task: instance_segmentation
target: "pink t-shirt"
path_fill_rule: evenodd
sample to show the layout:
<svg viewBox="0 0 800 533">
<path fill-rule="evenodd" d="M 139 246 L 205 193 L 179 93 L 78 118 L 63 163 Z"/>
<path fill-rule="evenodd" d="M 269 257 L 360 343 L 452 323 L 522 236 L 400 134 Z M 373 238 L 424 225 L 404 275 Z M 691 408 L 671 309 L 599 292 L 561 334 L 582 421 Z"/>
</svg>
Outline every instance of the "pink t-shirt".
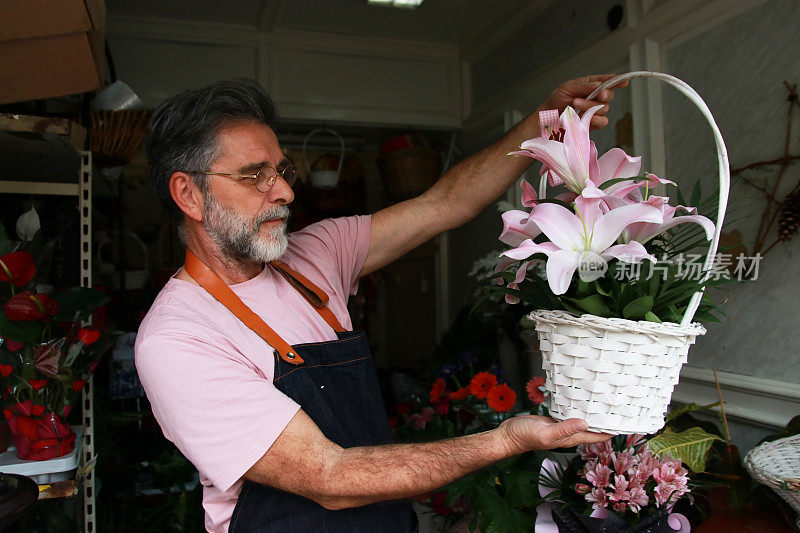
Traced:
<svg viewBox="0 0 800 533">
<path fill-rule="evenodd" d="M 242 485 L 241 476 L 263 456 L 300 407 L 273 386 L 274 358 L 273 349 L 198 285 L 172 278 L 160 292 L 139 328 L 135 348 L 137 370 L 154 412 L 166 438 L 173 442 L 198 470 L 204 487 L 203 501 L 207 531 L 226 532 Z M 357 289 L 358 275 L 368 253 L 371 225 L 369 215 L 323 220 L 290 235 L 288 248 L 282 260 L 329 294 L 329 308 L 348 331 L 352 326 L 346 306 L 348 298 Z M 255 278 L 230 287 L 240 298 L 289 344 L 335 340 L 335 332 L 285 279 L 273 269 L 267 268 Z"/>
</svg>

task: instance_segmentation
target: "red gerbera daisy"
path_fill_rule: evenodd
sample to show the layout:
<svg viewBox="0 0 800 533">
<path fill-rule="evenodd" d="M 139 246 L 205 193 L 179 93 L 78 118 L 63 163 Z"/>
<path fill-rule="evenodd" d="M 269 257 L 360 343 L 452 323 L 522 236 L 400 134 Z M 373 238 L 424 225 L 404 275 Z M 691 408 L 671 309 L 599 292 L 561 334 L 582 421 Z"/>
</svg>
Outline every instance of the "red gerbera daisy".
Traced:
<svg viewBox="0 0 800 533">
<path fill-rule="evenodd" d="M 516 394 L 507 384 L 504 384 L 495 386 L 488 391 L 487 398 L 488 406 L 498 412 L 507 412 L 512 408 L 516 400 Z"/>
<path fill-rule="evenodd" d="M 497 379 L 495 375 L 488 372 L 480 372 L 473 377 L 470 383 L 470 392 L 478 398 L 482 399 L 486 398 L 488 391 L 497 384 Z"/>
<path fill-rule="evenodd" d="M 545 386 L 545 378 L 541 377 L 534 377 L 527 383 L 526 388 L 527 394 L 530 401 L 537 405 L 538 405 L 544 402 L 547 396 L 538 388 Z"/>
<path fill-rule="evenodd" d="M 443 378 L 438 378 L 433 385 L 430 394 L 430 400 L 432 404 L 438 402 L 443 393 L 446 391 L 446 384 Z"/>
<path fill-rule="evenodd" d="M 470 386 L 468 385 L 450 394 L 450 398 L 453 400 L 462 400 L 469 396 L 470 392 Z"/>
</svg>

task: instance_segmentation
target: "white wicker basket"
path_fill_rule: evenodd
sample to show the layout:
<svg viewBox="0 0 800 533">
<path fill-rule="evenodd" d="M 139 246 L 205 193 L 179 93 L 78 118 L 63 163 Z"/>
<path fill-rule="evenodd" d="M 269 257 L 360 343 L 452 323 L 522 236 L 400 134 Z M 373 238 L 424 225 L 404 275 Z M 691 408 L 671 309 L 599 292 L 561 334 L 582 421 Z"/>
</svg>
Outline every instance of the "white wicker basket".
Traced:
<svg viewBox="0 0 800 533">
<path fill-rule="evenodd" d="M 797 435 L 762 444 L 750 451 L 745 458 L 745 465 L 747 469 L 756 480 L 772 489 L 794 509 L 800 513 L 800 435 Z M 800 527 L 800 517 L 798 517 L 798 527 Z"/>
<path fill-rule="evenodd" d="M 692 297 L 681 323 L 658 323 L 583 315 L 576 317 L 564 311 L 534 311 L 529 317 L 536 325 L 546 378 L 546 387 L 551 395 L 551 416 L 556 419 L 581 418 L 588 422 L 590 431 L 614 434 L 652 433 L 662 428 L 673 390 L 678 381 L 681 366 L 685 363 L 689 347 L 706 329 L 692 321 L 703 294 L 699 292 Z M 730 180 L 727 153 L 722 137 L 707 106 L 696 92 L 684 82 L 666 74 L 647 72 L 631 72 L 611 79 L 599 86 L 587 99 L 592 99 L 600 90 L 614 86 L 624 80 L 640 77 L 649 77 L 664 81 L 674 86 L 696 104 L 708 121 L 714 133 L 719 163 L 720 198 L 715 231 L 704 265 L 706 276 L 714 261 L 727 204 Z M 540 187 L 540 199 L 545 197 L 547 180 L 543 177 Z"/>
</svg>

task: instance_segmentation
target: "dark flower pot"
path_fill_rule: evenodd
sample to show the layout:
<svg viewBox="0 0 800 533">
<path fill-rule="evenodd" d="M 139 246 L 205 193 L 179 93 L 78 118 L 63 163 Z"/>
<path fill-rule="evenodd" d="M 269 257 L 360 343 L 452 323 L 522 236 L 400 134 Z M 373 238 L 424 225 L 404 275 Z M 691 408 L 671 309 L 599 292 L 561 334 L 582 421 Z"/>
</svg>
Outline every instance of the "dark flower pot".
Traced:
<svg viewBox="0 0 800 533">
<path fill-rule="evenodd" d="M 668 514 L 665 510 L 644 518 L 635 525 L 629 524 L 613 513 L 605 519 L 584 516 L 576 513 L 573 509 L 557 502 L 553 502 L 552 511 L 553 519 L 558 527 L 560 533 L 675 533 L 675 530 L 668 525 Z"/>
</svg>

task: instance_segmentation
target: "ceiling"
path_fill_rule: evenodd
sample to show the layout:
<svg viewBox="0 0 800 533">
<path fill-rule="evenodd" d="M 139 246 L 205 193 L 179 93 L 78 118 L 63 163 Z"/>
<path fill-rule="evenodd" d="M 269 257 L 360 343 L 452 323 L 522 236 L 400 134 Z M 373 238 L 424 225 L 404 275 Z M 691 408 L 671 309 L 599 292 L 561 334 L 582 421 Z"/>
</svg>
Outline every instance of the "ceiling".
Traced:
<svg viewBox="0 0 800 533">
<path fill-rule="evenodd" d="M 285 30 L 337 33 L 355 36 L 403 39 L 451 44 L 464 46 L 479 38 L 488 27 L 508 21 L 523 11 L 529 11 L 532 5 L 542 4 L 544 0 L 426 0 L 418 9 L 401 9 L 384 6 L 367 5 L 366 0 L 227 0 L 223 2 L 216 0 L 106 0 L 109 15 L 139 16 L 245 25 L 269 32 Z"/>
</svg>

